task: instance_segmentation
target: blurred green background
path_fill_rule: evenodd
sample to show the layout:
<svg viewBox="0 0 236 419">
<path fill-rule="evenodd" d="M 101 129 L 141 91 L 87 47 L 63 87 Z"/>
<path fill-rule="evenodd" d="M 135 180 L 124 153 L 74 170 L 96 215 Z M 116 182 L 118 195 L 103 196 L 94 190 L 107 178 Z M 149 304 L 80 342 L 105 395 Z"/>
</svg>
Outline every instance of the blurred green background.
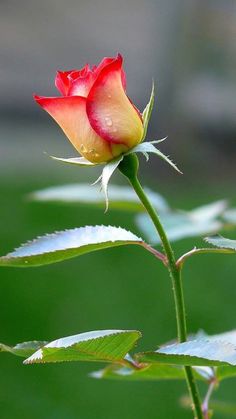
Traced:
<svg viewBox="0 0 236 419">
<path fill-rule="evenodd" d="M 91 224 L 105 224 L 120 225 L 138 233 L 131 213 L 123 214 L 113 210 L 104 216 L 103 210 L 73 205 L 68 206 L 34 203 L 27 201 L 27 194 L 39 188 L 74 182 L 93 182 L 99 173 L 95 170 L 73 168 L 51 161 L 43 152 L 65 157 L 76 155 L 57 127 L 32 101 L 32 92 L 48 95 L 54 94 L 53 79 L 56 70 L 83 66 L 86 61 L 95 63 L 106 55 L 114 55 L 118 51 L 124 54 L 128 80 L 128 93 L 141 110 L 147 102 L 152 76 L 158 84 L 157 99 L 149 131 L 149 138 L 157 138 L 169 134 L 168 142 L 161 149 L 171 154 L 185 175 L 179 176 L 160 160 L 152 158 L 150 163 L 141 165 L 143 183 L 164 195 L 174 207 L 186 209 L 226 197 L 236 205 L 235 186 L 235 88 L 235 37 L 236 9 L 234 1 L 167 1 L 137 0 L 59 1 L 52 0 L 39 2 L 2 0 L 0 7 L 0 51 L 1 57 L 0 80 L 0 176 L 0 239 L 1 255 L 6 253 L 22 242 L 48 232 Z M 1 269 L 1 342 L 12 344 L 26 340 L 49 340 L 90 330 L 115 328 L 140 330 L 144 334 L 138 350 L 151 349 L 176 336 L 171 284 L 164 269 L 151 255 L 131 246 L 111 249 L 43 268 Z M 21 359 L 7 354 L 0 354 L 0 410 L 2 419 L 24 418 L 67 419 L 189 418 L 192 414 L 179 408 L 179 399 L 186 391 L 185 384 L 180 382 L 127 383 L 94 380 L 88 377 L 88 372 L 98 369 L 101 365 L 77 363 L 23 366 Z M 184 283 L 187 306 L 189 331 L 194 332 L 201 328 L 210 333 L 218 333 L 235 328 L 235 275 L 236 261 L 233 256 L 201 255 L 187 262 L 184 271 Z M 216 395 L 218 399 L 234 401 L 235 379 L 222 384 Z M 173 244 L 177 255 L 201 243 L 201 239 L 188 239 Z M 124 180 L 117 174 L 112 181 L 121 184 Z"/>
</svg>

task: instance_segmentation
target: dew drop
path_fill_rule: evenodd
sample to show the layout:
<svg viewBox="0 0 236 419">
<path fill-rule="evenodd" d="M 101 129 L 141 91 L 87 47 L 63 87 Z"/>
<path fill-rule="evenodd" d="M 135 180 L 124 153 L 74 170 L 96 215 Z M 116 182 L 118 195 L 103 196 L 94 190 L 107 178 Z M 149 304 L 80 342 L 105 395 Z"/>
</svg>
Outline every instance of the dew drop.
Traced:
<svg viewBox="0 0 236 419">
<path fill-rule="evenodd" d="M 105 117 L 105 121 L 107 126 L 110 127 L 113 125 L 112 119 L 109 117 Z"/>
<path fill-rule="evenodd" d="M 81 150 L 81 152 L 86 152 L 86 148 L 82 143 L 80 148 Z"/>
<path fill-rule="evenodd" d="M 89 154 L 95 155 L 96 154 L 96 150 L 95 149 L 91 149 L 86 152 Z"/>
</svg>

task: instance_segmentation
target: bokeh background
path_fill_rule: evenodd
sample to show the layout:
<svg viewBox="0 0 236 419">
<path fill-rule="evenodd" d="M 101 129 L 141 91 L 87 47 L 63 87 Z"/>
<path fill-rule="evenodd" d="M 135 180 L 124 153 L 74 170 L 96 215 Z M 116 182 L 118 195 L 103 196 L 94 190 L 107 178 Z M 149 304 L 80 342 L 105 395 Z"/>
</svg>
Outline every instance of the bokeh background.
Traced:
<svg viewBox="0 0 236 419">
<path fill-rule="evenodd" d="M 85 62 L 96 63 L 104 56 L 112 56 L 121 51 L 124 56 L 128 82 L 128 93 L 138 107 L 143 109 L 148 99 L 153 77 L 157 88 L 156 102 L 149 130 L 149 138 L 154 139 L 169 135 L 161 150 L 171 155 L 184 172 L 184 176 L 177 175 L 163 162 L 153 157 L 149 164 L 142 163 L 143 182 L 162 194 L 176 207 L 186 209 L 225 197 L 235 204 L 236 110 L 236 4 L 234 0 L 130 0 L 49 0 L 33 1 L 1 0 L 0 7 L 0 223 L 0 240 L 1 254 L 5 254 L 20 243 L 47 232 L 90 224 L 107 224 L 122 225 L 137 233 L 132 214 L 121 214 L 114 210 L 105 215 L 101 209 L 93 209 L 83 206 L 56 206 L 29 202 L 26 195 L 34 190 L 49 186 L 75 182 L 92 182 L 98 173 L 93 170 L 72 168 L 52 162 L 44 153 L 70 157 L 76 154 L 52 120 L 33 103 L 32 94 L 55 95 L 54 74 L 57 69 L 64 70 L 83 66 Z M 1 270 L 1 332 L 0 341 L 11 344 L 32 339 L 49 340 L 90 330 L 115 328 L 140 330 L 144 333 L 138 349 L 150 349 L 174 337 L 176 333 L 171 287 L 165 271 L 152 256 L 141 250 L 126 247 L 103 251 L 47 267 L 26 270 L 5 268 Z M 2 419 L 74 419 L 189 418 L 191 413 L 180 409 L 179 399 L 186 391 L 184 383 L 171 382 L 141 383 L 126 383 L 94 380 L 88 377 L 88 372 L 100 367 L 96 365 L 70 364 L 23 366 L 21 360 L 3 353 L 0 358 L 0 406 Z M 210 333 L 218 333 L 235 328 L 235 278 L 236 260 L 232 257 L 201 256 L 186 264 L 184 277 L 189 329 L 195 333 L 200 327 Z M 218 399 L 233 401 L 235 394 L 235 379 L 222 384 L 217 393 Z M 190 249 L 195 244 L 201 243 L 200 238 L 178 241 L 174 246 L 177 254 Z M 117 174 L 112 181 L 120 184 L 124 181 Z"/>
</svg>

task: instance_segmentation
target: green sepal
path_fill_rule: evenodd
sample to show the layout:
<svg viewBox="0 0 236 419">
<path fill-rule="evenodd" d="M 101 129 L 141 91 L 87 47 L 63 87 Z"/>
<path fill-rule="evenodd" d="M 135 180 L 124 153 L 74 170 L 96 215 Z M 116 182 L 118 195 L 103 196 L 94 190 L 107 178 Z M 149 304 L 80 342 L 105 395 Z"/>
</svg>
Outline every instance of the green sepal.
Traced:
<svg viewBox="0 0 236 419">
<path fill-rule="evenodd" d="M 152 86 L 151 93 L 149 101 L 144 110 L 142 114 L 144 130 L 142 140 L 143 141 L 145 140 L 147 133 L 147 131 L 153 108 L 154 104 L 155 94 L 155 90 L 154 81 L 152 81 Z"/>
</svg>

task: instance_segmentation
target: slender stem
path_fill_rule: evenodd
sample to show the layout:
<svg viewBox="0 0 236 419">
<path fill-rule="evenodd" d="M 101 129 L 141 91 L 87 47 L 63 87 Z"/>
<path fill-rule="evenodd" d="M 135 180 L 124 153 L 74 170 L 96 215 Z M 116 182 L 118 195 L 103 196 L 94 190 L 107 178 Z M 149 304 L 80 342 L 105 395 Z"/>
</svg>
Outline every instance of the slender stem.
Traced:
<svg viewBox="0 0 236 419">
<path fill-rule="evenodd" d="M 171 246 L 164 229 L 158 216 L 152 205 L 148 199 L 137 177 L 131 178 L 130 182 L 151 218 L 156 229 L 161 239 L 163 248 L 165 252 L 168 262 L 168 267 L 173 286 L 175 304 L 177 324 L 178 338 L 179 342 L 185 342 L 187 339 L 187 335 L 186 318 L 181 273 L 176 264 L 174 253 Z M 196 418 L 201 419 L 203 418 L 199 393 L 191 367 L 186 366 L 185 369 L 186 378 L 194 407 Z"/>
<path fill-rule="evenodd" d="M 168 263 L 168 267 L 171 278 L 173 282 L 173 287 L 176 310 L 177 323 L 178 337 L 179 342 L 185 342 L 187 337 L 186 323 L 186 319 L 182 287 L 180 271 L 177 267 L 173 251 L 170 244 L 164 229 L 158 216 L 152 205 L 148 199 L 141 185 L 136 177 L 132 179 L 131 178 L 130 182 L 142 203 L 150 216 L 157 231 L 161 239 L 163 248 L 167 257 Z"/>
<path fill-rule="evenodd" d="M 136 155 L 130 155 L 127 162 L 123 161 L 119 168 L 122 173 L 127 177 L 137 195 L 145 208 L 151 219 L 161 240 L 164 251 L 168 262 L 167 265 L 173 285 L 174 297 L 176 314 L 178 338 L 179 342 L 185 342 L 187 339 L 186 317 L 181 276 L 181 272 L 176 263 L 175 256 L 168 238 L 157 213 L 145 193 L 137 177 L 138 167 L 138 161 Z M 184 368 L 189 391 L 192 399 L 194 413 L 196 419 L 204 419 L 202 411 L 201 402 L 196 382 L 194 377 L 192 368 L 186 365 Z"/>
</svg>

